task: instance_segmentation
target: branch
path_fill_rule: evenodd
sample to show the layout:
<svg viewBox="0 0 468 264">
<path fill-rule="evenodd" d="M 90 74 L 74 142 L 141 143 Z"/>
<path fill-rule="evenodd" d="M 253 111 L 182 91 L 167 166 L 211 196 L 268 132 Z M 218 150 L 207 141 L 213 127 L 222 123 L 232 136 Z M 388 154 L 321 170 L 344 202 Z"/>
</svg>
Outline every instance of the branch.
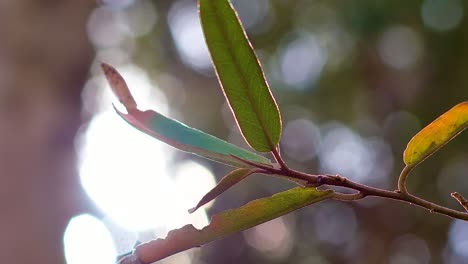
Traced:
<svg viewBox="0 0 468 264">
<path fill-rule="evenodd" d="M 271 151 L 275 159 L 280 166 L 281 169 L 285 171 L 289 171 L 290 170 L 286 163 L 285 162 L 282 158 L 281 154 L 280 153 L 280 149 L 279 144 L 275 149 Z"/>
<path fill-rule="evenodd" d="M 414 167 L 405 166 L 405 167 L 402 171 L 399 177 L 398 182 L 398 190 L 402 193 L 403 193 L 407 194 L 408 192 L 406 186 L 406 180 L 409 174 Z"/>
<path fill-rule="evenodd" d="M 357 196 L 352 196 L 352 199 L 339 199 L 347 196 L 338 196 L 337 199 L 342 200 L 347 200 L 347 201 L 360 199 L 369 196 L 387 198 L 415 205 L 428 210 L 432 213 L 436 213 L 463 220 L 468 221 L 468 213 L 455 210 L 439 205 L 433 203 L 400 190 L 394 192 L 357 183 L 338 175 L 313 175 L 293 170 L 289 170 L 288 176 L 293 177 L 309 178 L 313 181 L 317 182 L 321 185 L 338 186 L 347 188 L 358 191 L 362 194 L 362 197 Z M 467 203 L 468 208 L 468 201 L 464 198 L 462 201 Z M 409 171 L 406 172 L 406 176 L 407 174 Z"/>
<path fill-rule="evenodd" d="M 256 167 L 262 170 L 260 173 L 263 173 L 274 176 L 287 179 L 296 183 L 303 186 L 306 185 L 310 185 L 311 181 L 316 182 L 310 177 L 315 177 L 310 175 L 305 174 L 301 175 L 297 175 L 289 174 L 290 170 L 290 169 L 286 167 L 286 168 L 282 167 L 278 169 L 259 163 L 245 159 L 242 158 L 231 154 L 232 157 L 244 163 L 253 167 Z"/>
<path fill-rule="evenodd" d="M 270 169 L 270 173 L 284 176 L 292 178 L 296 178 L 307 181 L 308 185 L 317 187 L 322 185 L 337 186 L 348 188 L 360 192 L 360 194 L 355 194 L 352 196 L 347 196 L 344 194 L 339 194 L 335 193 L 335 199 L 340 200 L 349 201 L 361 199 L 367 196 L 372 196 L 391 199 L 410 204 L 426 209 L 432 213 L 436 213 L 463 220 L 468 221 L 468 212 L 462 212 L 439 205 L 428 201 L 408 193 L 406 189 L 406 178 L 412 168 L 405 167 L 400 175 L 399 184 L 399 190 L 395 191 L 391 191 L 377 188 L 357 183 L 338 175 L 314 175 L 290 169 L 287 172 L 280 169 Z M 466 202 L 468 208 L 468 200 L 464 199 L 460 201 Z"/>
</svg>

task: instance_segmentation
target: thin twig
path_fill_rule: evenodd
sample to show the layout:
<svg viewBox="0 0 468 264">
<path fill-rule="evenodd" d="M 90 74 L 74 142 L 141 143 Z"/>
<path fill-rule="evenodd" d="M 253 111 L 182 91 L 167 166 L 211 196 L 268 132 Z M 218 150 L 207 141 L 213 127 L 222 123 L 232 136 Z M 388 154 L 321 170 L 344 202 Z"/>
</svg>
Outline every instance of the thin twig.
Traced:
<svg viewBox="0 0 468 264">
<path fill-rule="evenodd" d="M 399 177 L 398 182 L 398 190 L 402 193 L 408 193 L 406 186 L 406 181 L 409 174 L 413 168 L 414 167 L 405 166 L 405 167 L 402 171 Z"/>
<path fill-rule="evenodd" d="M 291 176 L 295 175 L 302 178 L 313 177 L 317 179 L 321 185 L 340 186 L 361 192 L 363 196 L 362 198 L 369 196 L 373 196 L 391 199 L 419 206 L 426 209 L 431 212 L 440 214 L 463 220 L 468 221 L 468 212 L 462 212 L 438 205 L 408 193 L 404 193 L 399 191 L 395 192 L 377 188 L 354 182 L 338 175 L 312 175 L 297 171 L 292 170 L 287 173 Z"/>
<path fill-rule="evenodd" d="M 463 197 L 462 195 L 457 192 L 453 192 L 452 194 L 451 192 L 451 196 L 458 201 L 463 208 L 468 212 L 468 200 Z"/>
<path fill-rule="evenodd" d="M 232 157 L 244 163 L 253 167 L 255 167 L 261 170 L 256 173 L 262 173 L 273 176 L 291 181 L 301 186 L 305 186 L 309 184 L 309 179 L 303 179 L 290 176 L 282 174 L 278 174 L 275 172 L 279 171 L 283 171 L 280 169 L 276 169 L 272 167 L 259 163 L 245 159 L 239 157 L 231 154 Z"/>
<path fill-rule="evenodd" d="M 271 151 L 276 161 L 280 166 L 280 168 L 284 170 L 284 171 L 288 171 L 289 169 L 289 168 L 285 162 L 282 158 L 281 154 L 280 153 L 280 149 L 279 144 L 275 149 Z"/>
<path fill-rule="evenodd" d="M 463 220 L 468 221 L 468 212 L 462 212 L 433 203 L 408 193 L 406 189 L 406 178 L 412 168 L 405 167 L 400 175 L 398 191 L 391 191 L 377 188 L 354 182 L 346 178 L 339 175 L 320 175 L 310 174 L 290 169 L 287 170 L 267 167 L 265 173 L 280 175 L 287 177 L 300 179 L 306 181 L 309 186 L 317 187 L 322 185 L 337 186 L 343 187 L 360 192 L 362 196 L 351 196 L 354 200 L 361 199 L 367 196 L 371 196 L 387 198 L 415 205 L 423 208 L 433 213 L 436 213 Z M 344 196 L 337 195 L 340 198 L 344 198 Z M 351 200 L 346 198 L 343 200 Z"/>
</svg>

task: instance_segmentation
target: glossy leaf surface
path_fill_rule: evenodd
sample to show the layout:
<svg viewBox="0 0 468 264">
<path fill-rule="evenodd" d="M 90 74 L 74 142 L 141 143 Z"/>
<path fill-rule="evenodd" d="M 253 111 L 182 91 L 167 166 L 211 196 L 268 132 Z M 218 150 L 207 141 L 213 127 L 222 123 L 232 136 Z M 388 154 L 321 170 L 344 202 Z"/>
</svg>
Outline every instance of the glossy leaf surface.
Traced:
<svg viewBox="0 0 468 264">
<path fill-rule="evenodd" d="M 419 132 L 410 140 L 404 153 L 404 162 L 409 167 L 414 167 L 435 152 L 468 127 L 468 100 L 455 106 L 432 122 Z"/>
<path fill-rule="evenodd" d="M 228 0 L 200 0 L 199 4 L 201 21 L 207 44 L 220 82 L 224 93 L 234 114 L 241 132 L 249 145 L 254 149 L 261 152 L 268 152 L 274 149 L 279 142 L 281 134 L 281 120 L 278 107 L 272 95 L 259 62 L 236 13 Z"/>
<path fill-rule="evenodd" d="M 116 109 L 117 113 L 130 124 L 141 131 L 180 150 L 192 153 L 216 161 L 236 167 L 252 167 L 231 156 L 232 155 L 256 162 L 271 166 L 271 162 L 266 158 L 239 147 L 196 129 L 189 127 L 182 123 L 164 116 L 152 110 L 142 111 L 138 110 L 135 102 L 122 76 L 111 66 L 106 64 L 102 64 L 102 68 L 114 92 L 127 109 L 128 114 L 122 113 Z"/>
</svg>

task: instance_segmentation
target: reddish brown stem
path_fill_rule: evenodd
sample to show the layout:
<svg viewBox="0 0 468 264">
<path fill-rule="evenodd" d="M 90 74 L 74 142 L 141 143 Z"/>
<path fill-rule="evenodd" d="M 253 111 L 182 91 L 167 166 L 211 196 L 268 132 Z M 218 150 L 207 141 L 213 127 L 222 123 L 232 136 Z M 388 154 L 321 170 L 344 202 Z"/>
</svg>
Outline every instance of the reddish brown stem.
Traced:
<svg viewBox="0 0 468 264">
<path fill-rule="evenodd" d="M 280 161 L 284 163 L 279 152 L 276 150 L 272 152 L 280 165 L 280 168 L 273 168 L 262 165 L 257 167 L 263 170 L 267 174 L 283 176 L 289 178 L 298 179 L 307 183 L 307 185 L 316 187 L 324 185 L 345 187 L 359 192 L 358 194 L 348 195 L 337 193 L 335 199 L 348 201 L 361 199 L 367 196 L 372 196 L 391 199 L 410 204 L 415 205 L 428 210 L 433 213 L 436 213 L 463 220 L 468 221 L 468 212 L 463 212 L 452 209 L 433 203 L 411 194 L 406 191 L 406 187 L 402 188 L 402 182 L 404 184 L 406 177 L 410 170 L 405 168 L 402 173 L 404 177 L 400 177 L 399 185 L 400 189 L 397 191 L 391 191 L 377 188 L 354 182 L 348 179 L 338 175 L 317 175 L 309 174 L 291 169 L 285 165 L 281 165 Z M 247 161 L 237 157 L 235 157 L 253 166 L 259 165 L 258 164 Z"/>
<path fill-rule="evenodd" d="M 280 149 L 279 144 L 275 149 L 271 151 L 276 161 L 280 166 L 280 168 L 284 171 L 288 171 L 290 170 L 286 163 L 285 162 L 282 158 L 281 154 L 280 153 Z"/>
<path fill-rule="evenodd" d="M 394 191 L 390 191 L 369 186 L 357 183 L 338 175 L 313 175 L 293 170 L 291 170 L 284 176 L 289 176 L 289 177 L 305 179 L 309 177 L 311 183 L 314 183 L 319 186 L 321 185 L 338 186 L 347 188 L 358 191 L 362 194 L 362 197 L 357 196 L 352 199 L 347 200 L 354 200 L 361 199 L 367 196 L 372 196 L 392 199 L 421 207 L 428 210 L 433 213 L 436 213 L 463 220 L 468 221 L 468 213 L 455 210 L 442 206 L 433 203 L 413 195 L 406 192 Z"/>
</svg>

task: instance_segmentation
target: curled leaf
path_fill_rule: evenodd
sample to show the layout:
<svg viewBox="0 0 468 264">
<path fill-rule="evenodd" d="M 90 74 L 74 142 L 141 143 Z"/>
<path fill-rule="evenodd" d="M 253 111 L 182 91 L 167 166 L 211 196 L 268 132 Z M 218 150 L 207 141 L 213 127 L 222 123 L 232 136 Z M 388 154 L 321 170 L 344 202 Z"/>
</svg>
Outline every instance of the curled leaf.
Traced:
<svg viewBox="0 0 468 264">
<path fill-rule="evenodd" d="M 137 109 L 137 104 L 129 90 L 125 81 L 122 76 L 118 73 L 116 69 L 108 64 L 102 62 L 101 67 L 103 71 L 107 80 L 110 84 L 112 90 L 121 103 L 124 105 L 127 110 L 132 110 Z"/>
<path fill-rule="evenodd" d="M 261 152 L 268 152 L 274 150 L 280 139 L 282 126 L 279 110 L 269 88 L 260 64 L 234 9 L 228 0 L 199 0 L 199 6 L 201 22 L 207 44 L 223 91 L 243 135 L 248 144 L 254 149 Z"/>
<path fill-rule="evenodd" d="M 403 159 L 408 168 L 412 168 L 416 166 L 451 140 L 468 127 L 468 100 L 455 106 L 428 125 L 413 137 L 408 144 L 404 152 Z"/>
<path fill-rule="evenodd" d="M 268 166 L 272 166 L 270 161 L 266 158 L 239 147 L 196 129 L 190 127 L 178 121 L 164 116 L 152 110 L 142 111 L 136 109 L 137 105 L 132 96 L 122 76 L 111 66 L 107 64 L 102 64 L 102 68 L 110 84 L 113 91 L 126 108 L 129 114 L 123 113 L 115 109 L 120 116 L 131 125 L 137 129 L 180 150 L 192 153 L 215 161 L 236 167 L 251 167 L 251 166 L 233 157 L 233 155 L 248 160 L 263 164 Z"/>
<path fill-rule="evenodd" d="M 193 208 L 189 210 L 189 213 L 193 213 L 199 208 L 214 199 L 222 193 L 231 187 L 244 179 L 253 173 L 253 170 L 249 169 L 240 168 L 232 171 L 223 177 L 217 185 L 204 196 L 202 198 L 197 205 Z"/>
<path fill-rule="evenodd" d="M 319 202 L 326 199 L 331 198 L 332 190 L 321 191 L 308 187 L 298 187 L 274 195 L 270 197 L 255 200 L 239 208 L 222 212 L 213 216 L 209 225 L 200 230 L 195 228 L 191 225 L 187 225 L 179 229 L 170 231 L 165 239 L 159 239 L 150 241 L 142 244 L 135 248 L 135 253 L 140 261 L 144 263 L 152 263 L 177 253 L 191 248 L 200 246 L 207 243 L 233 234 L 268 221 L 311 204 Z"/>
</svg>

